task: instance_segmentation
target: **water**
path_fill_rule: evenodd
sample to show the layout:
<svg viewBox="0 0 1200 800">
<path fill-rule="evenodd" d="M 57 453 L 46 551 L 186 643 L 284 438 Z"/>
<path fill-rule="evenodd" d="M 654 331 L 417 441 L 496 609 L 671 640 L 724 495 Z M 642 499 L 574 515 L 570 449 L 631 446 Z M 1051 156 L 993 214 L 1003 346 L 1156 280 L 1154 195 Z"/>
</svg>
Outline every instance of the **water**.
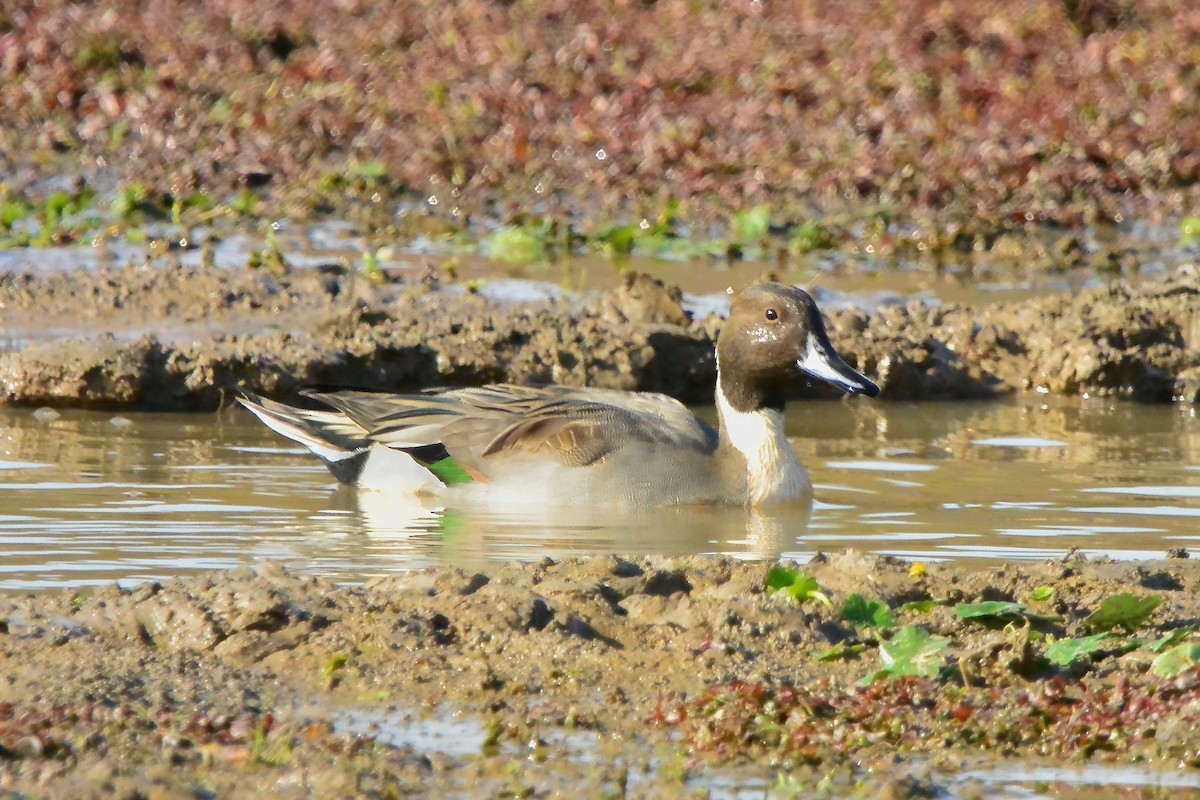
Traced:
<svg viewBox="0 0 1200 800">
<path fill-rule="evenodd" d="M 754 514 L 738 509 L 678 509 L 620 517 L 609 509 L 531 510 L 522 514 L 486 515 L 425 506 L 402 497 L 338 488 L 316 459 L 261 426 L 239 408 L 216 415 L 131 415 L 67 412 L 53 419 L 23 409 L 0 411 L 0 588 L 42 588 L 162 579 L 199 570 L 279 560 L 293 569 L 351 583 L 396 571 L 445 563 L 469 566 L 489 561 L 596 553 L 726 553 L 742 558 L 810 558 L 814 553 L 849 548 L 929 561 L 948 559 L 1014 560 L 1058 557 L 1070 549 L 1122 559 L 1162 557 L 1168 549 L 1200 547 L 1200 428 L 1194 408 L 1029 398 L 982 404 L 811 402 L 789 406 L 788 421 L 797 449 L 813 476 L 817 496 L 812 511 Z"/>
</svg>

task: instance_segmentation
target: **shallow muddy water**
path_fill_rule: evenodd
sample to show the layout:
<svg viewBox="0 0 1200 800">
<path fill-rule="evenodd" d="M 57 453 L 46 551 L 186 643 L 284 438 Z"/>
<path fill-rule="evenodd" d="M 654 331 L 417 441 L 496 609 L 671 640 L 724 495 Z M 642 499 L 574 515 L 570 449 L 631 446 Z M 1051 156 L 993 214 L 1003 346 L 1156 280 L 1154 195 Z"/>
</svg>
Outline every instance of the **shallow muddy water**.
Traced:
<svg viewBox="0 0 1200 800">
<path fill-rule="evenodd" d="M 1160 557 L 1169 549 L 1200 547 L 1200 424 L 1192 407 L 1053 401 L 1032 397 L 990 404 L 795 403 L 787 411 L 793 439 L 817 486 L 813 509 L 755 514 L 737 510 L 687 509 L 619 515 L 609 510 L 534 509 L 522 514 L 488 515 L 426 506 L 402 497 L 338 488 L 317 460 L 259 425 L 239 409 L 215 415 L 129 415 L 71 412 L 58 415 L 7 409 L 0 419 L 0 588 L 38 588 L 153 579 L 270 559 L 347 583 L 403 569 L 441 564 L 477 566 L 487 561 L 604 553 L 727 553 L 743 558 L 809 558 L 816 552 L 851 548 L 918 559 L 1044 559 L 1074 549 L 1121 559 Z"/>
<path fill-rule="evenodd" d="M 245 232 L 222 235 L 201 232 L 179 247 L 180 230 L 164 224 L 149 224 L 137 241 L 101 238 L 88 245 L 0 250 L 0 272 L 45 274 L 74 269 L 119 268 L 129 264 L 200 266 L 203 262 L 230 271 L 244 270 L 253 256 L 277 246 L 290 270 L 305 270 L 337 265 L 360 267 L 369 252 L 372 263 L 390 276 L 413 282 L 433 276 L 461 290 L 471 289 L 498 300 L 518 302 L 613 289 L 629 271 L 647 274 L 672 286 L 687 286 L 697 310 L 708 311 L 714 294 L 758 280 L 768 273 L 824 293 L 823 307 L 872 307 L 911 300 L 971 303 L 1019 300 L 1060 292 L 1076 292 L 1115 281 L 1160 278 L 1196 258 L 1194 249 L 1182 246 L 1175 228 L 1133 225 L 1121 229 L 1097 227 L 1082 232 L 1079 242 L 1085 253 L 1106 252 L 1116 237 L 1138 257 L 1127 267 L 1099 271 L 1088 261 L 1048 268 L 1034 256 L 1017 260 L 955 252 L 944 255 L 937 264 L 881 257 L 870 248 L 820 251 L 784 257 L 770 251 L 753 251 L 742 261 L 691 252 L 678 257 L 642 255 L 614 258 L 595 252 L 577 252 L 522 266 L 488 258 L 477 245 L 419 238 L 405 246 L 380 245 L 350 223 L 324 222 L 301 226 L 278 220 L 271 235 Z M 1042 247 L 1051 248 L 1054 238 L 1047 238 Z"/>
</svg>

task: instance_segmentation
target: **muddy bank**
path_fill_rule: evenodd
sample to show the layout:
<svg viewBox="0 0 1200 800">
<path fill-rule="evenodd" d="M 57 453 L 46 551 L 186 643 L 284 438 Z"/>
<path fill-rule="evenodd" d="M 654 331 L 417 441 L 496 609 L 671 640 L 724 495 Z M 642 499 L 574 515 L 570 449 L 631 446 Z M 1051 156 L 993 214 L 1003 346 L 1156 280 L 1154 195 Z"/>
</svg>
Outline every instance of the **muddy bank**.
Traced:
<svg viewBox="0 0 1200 800">
<path fill-rule="evenodd" d="M 473 294 L 469 285 L 373 280 L 341 266 L 274 274 L 265 271 L 175 267 L 0 276 L 0 317 L 11 346 L 0 355 L 0 398 L 15 404 L 150 409 L 215 409 L 241 388 L 285 397 L 303 386 L 331 384 L 397 390 L 503 381 L 586 385 L 667 392 L 691 403 L 709 403 L 716 371 L 711 347 L 722 322 L 716 315 L 694 320 L 683 307 L 681 291 L 638 275 L 611 292 L 509 304 Z M 1200 278 L 1187 266 L 1166 280 L 1136 286 L 1119 283 L 1083 293 L 980 306 L 911 304 L 829 312 L 831 339 L 848 360 L 880 383 L 885 399 L 968 399 L 1026 390 L 1068 395 L 1117 396 L 1152 402 L 1195 402 L 1200 391 Z M 799 386 L 797 396 L 825 389 Z"/>
<path fill-rule="evenodd" d="M 131 588 L 0 597 L 0 789 L 42 796 L 170 796 L 274 791 L 286 796 L 445 794 L 464 797 L 547 796 L 569 787 L 588 796 L 695 796 L 715 774 L 770 785 L 786 775 L 785 788 L 880 797 L 930 797 L 930 780 L 912 777 L 897 758 L 930 765 L 944 777 L 961 768 L 1000 763 L 1136 763 L 1175 771 L 1200 765 L 1200 652 L 1186 640 L 1200 620 L 1200 567 L 1183 559 L 1134 564 L 1075 560 L 981 570 L 959 565 L 917 565 L 851 554 L 819 558 L 803 568 L 821 594 L 787 602 L 768 588 L 774 565 L 708 557 L 630 561 L 612 557 L 494 566 L 476 574 L 448 568 L 379 580 L 364 587 L 341 587 L 267 566 Z M 449 734 L 395 735 L 431 712 Z M 914 637 L 926 643 L 918 653 L 901 650 Z M 394 733 L 369 733 L 371 721 Z"/>
</svg>

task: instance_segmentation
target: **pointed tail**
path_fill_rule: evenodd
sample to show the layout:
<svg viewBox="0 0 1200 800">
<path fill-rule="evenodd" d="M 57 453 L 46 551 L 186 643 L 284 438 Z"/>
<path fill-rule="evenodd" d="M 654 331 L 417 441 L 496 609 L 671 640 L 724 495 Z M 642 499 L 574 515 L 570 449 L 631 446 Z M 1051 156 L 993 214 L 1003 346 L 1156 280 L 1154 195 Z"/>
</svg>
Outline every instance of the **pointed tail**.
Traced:
<svg viewBox="0 0 1200 800">
<path fill-rule="evenodd" d="M 340 482 L 352 485 L 358 483 L 373 445 L 363 431 L 340 412 L 310 410 L 292 407 L 248 392 L 238 395 L 238 401 L 268 427 L 287 438 L 299 443 L 318 456 Z"/>
<path fill-rule="evenodd" d="M 412 453 L 374 441 L 365 430 L 339 411 L 310 410 L 290 406 L 249 393 L 238 395 L 238 401 L 272 430 L 304 446 L 321 460 L 339 482 L 363 488 L 422 493 L 435 492 L 447 483 Z"/>
</svg>

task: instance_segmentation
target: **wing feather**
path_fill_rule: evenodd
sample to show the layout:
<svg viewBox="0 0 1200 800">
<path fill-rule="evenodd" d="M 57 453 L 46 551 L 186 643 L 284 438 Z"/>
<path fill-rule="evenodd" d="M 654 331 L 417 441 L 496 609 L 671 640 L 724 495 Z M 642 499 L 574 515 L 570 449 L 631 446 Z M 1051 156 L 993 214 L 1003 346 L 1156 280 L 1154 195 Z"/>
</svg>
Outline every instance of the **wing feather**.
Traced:
<svg viewBox="0 0 1200 800">
<path fill-rule="evenodd" d="M 401 395 L 353 391 L 312 394 L 308 395 L 337 409 L 371 440 L 399 450 L 439 444 L 466 469 L 485 477 L 508 459 L 533 454 L 549 456 L 566 466 L 581 467 L 596 463 L 625 447 L 639 443 L 709 453 L 717 447 L 717 434 L 684 406 L 666 395 L 560 387 L 524 387 L 505 383 L 433 394 Z"/>
</svg>

